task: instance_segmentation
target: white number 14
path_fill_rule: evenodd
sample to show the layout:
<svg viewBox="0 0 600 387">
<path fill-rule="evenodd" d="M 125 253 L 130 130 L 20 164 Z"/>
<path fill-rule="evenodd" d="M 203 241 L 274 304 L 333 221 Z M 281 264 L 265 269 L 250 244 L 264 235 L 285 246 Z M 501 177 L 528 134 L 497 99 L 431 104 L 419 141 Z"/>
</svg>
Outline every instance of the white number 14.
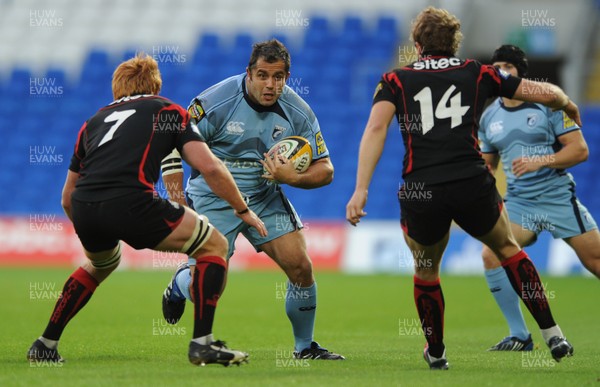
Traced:
<svg viewBox="0 0 600 387">
<path fill-rule="evenodd" d="M 434 127 L 434 118 L 442 119 L 451 118 L 451 130 L 462 123 L 462 118 L 470 107 L 461 105 L 461 91 L 449 98 L 456 89 L 455 85 L 451 85 L 443 95 L 435 109 L 435 117 L 433 108 L 432 93 L 430 88 L 426 87 L 416 94 L 413 99 L 419 102 L 421 111 L 422 131 L 423 136 Z"/>
</svg>

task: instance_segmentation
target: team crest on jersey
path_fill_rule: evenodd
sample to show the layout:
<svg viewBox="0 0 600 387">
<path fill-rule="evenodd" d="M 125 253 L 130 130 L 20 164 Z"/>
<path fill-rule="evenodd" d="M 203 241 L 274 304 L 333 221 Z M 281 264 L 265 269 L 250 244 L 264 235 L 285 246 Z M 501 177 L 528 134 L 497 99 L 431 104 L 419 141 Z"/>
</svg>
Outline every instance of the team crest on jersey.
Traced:
<svg viewBox="0 0 600 387">
<path fill-rule="evenodd" d="M 527 119 L 527 125 L 530 127 L 535 127 L 538 121 L 538 115 L 534 113 L 530 114 L 528 114 Z"/>
<path fill-rule="evenodd" d="M 242 127 L 246 124 L 245 123 L 236 121 L 231 121 L 227 123 L 226 127 L 226 131 L 228 134 L 241 135 L 244 133 L 244 128 Z"/>
<path fill-rule="evenodd" d="M 194 100 L 193 104 L 188 108 L 188 111 L 192 119 L 193 119 L 197 122 L 198 122 L 205 116 L 205 112 L 202 106 L 198 100 Z"/>
<path fill-rule="evenodd" d="M 275 126 L 272 133 L 272 138 L 273 140 L 277 140 L 283 133 L 286 129 L 287 128 L 277 125 L 275 125 Z"/>
</svg>

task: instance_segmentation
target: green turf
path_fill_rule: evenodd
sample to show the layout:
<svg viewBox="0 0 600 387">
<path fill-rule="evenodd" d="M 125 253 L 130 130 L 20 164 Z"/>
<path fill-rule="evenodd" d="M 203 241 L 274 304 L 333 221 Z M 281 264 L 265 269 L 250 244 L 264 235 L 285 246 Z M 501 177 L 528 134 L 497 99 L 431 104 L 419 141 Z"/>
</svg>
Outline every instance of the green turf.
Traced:
<svg viewBox="0 0 600 387">
<path fill-rule="evenodd" d="M 446 372 L 430 372 L 422 358 L 423 338 L 412 325 L 417 317 L 413 301 L 411 277 L 402 276 L 354 276 L 326 273 L 318 274 L 319 298 L 316 338 L 322 345 L 348 357 L 344 362 L 311 361 L 303 362 L 291 361 L 292 335 L 279 292 L 285 280 L 281 273 L 231 273 L 228 287 L 220 302 L 215 327 L 215 336 L 228 342 L 230 346 L 250 353 L 250 363 L 240 367 L 225 367 L 215 365 L 199 368 L 187 363 L 187 347 L 192 331 L 192 319 L 189 307 L 179 326 L 172 328 L 161 323 L 160 295 L 171 274 L 167 272 L 117 272 L 98 289 L 91 301 L 66 330 L 59 348 L 67 362 L 60 367 L 31 366 L 24 358 L 30 344 L 43 331 L 54 302 L 48 299 L 59 290 L 70 271 L 38 269 L 4 269 L 0 272 L 1 318 L 0 385 L 113 386 L 128 385 L 271 386 L 307 385 L 328 386 L 498 385 L 530 386 L 571 385 L 600 385 L 600 310 L 598 306 L 599 282 L 590 278 L 544 278 L 555 317 L 575 348 L 575 356 L 557 364 L 552 361 L 532 318 L 526 315 L 537 349 L 532 353 L 491 353 L 484 350 L 506 334 L 507 329 L 482 277 L 443 277 L 443 286 L 446 303 L 446 346 L 451 369 Z M 52 289 L 45 294 L 39 288 Z"/>
</svg>

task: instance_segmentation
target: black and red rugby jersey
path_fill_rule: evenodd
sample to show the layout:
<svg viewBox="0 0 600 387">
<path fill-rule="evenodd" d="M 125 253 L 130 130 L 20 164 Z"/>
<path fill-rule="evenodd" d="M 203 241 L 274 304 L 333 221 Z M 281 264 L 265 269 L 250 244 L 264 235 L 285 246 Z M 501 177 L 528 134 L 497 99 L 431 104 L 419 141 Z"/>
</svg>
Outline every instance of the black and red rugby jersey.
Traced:
<svg viewBox="0 0 600 387">
<path fill-rule="evenodd" d="M 176 148 L 181 152 L 183 145 L 190 141 L 202 141 L 197 128 L 191 122 L 187 110 L 165 98 L 153 95 L 137 95 L 120 99 L 99 110 L 96 114 L 83 124 L 79 132 L 69 169 L 80 174 L 72 197 L 84 201 L 100 201 L 114 198 L 134 192 L 152 192 L 159 177 L 161 160 Z"/>
<path fill-rule="evenodd" d="M 502 72 L 490 65 L 484 65 L 474 60 L 464 60 L 454 57 L 428 55 L 410 65 L 384 74 L 376 89 L 373 103 L 388 101 L 394 104 L 406 151 L 403 162 L 403 180 L 434 184 L 457 180 L 474 176 L 486 170 L 478 144 L 477 134 L 479 120 L 487 98 L 497 96 L 512 97 L 520 83 L 521 79 Z"/>
</svg>

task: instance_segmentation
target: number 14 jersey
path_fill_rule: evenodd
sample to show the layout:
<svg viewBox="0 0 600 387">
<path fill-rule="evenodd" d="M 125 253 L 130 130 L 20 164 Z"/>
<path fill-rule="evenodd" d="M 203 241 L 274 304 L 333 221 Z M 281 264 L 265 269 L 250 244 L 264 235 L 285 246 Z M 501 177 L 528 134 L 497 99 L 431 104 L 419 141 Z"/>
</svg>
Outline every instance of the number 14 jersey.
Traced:
<svg viewBox="0 0 600 387">
<path fill-rule="evenodd" d="M 479 121 L 486 99 L 497 96 L 512 97 L 519 86 L 521 79 L 500 71 L 491 65 L 484 65 L 474 60 L 463 60 L 453 57 L 427 55 L 420 60 L 407 66 L 384 74 L 375 91 L 373 104 L 383 101 L 388 101 L 394 104 L 405 148 L 403 164 L 403 181 L 420 182 L 434 184 L 458 180 L 474 176 L 485 171 L 485 165 L 479 148 L 477 136 Z"/>
</svg>

